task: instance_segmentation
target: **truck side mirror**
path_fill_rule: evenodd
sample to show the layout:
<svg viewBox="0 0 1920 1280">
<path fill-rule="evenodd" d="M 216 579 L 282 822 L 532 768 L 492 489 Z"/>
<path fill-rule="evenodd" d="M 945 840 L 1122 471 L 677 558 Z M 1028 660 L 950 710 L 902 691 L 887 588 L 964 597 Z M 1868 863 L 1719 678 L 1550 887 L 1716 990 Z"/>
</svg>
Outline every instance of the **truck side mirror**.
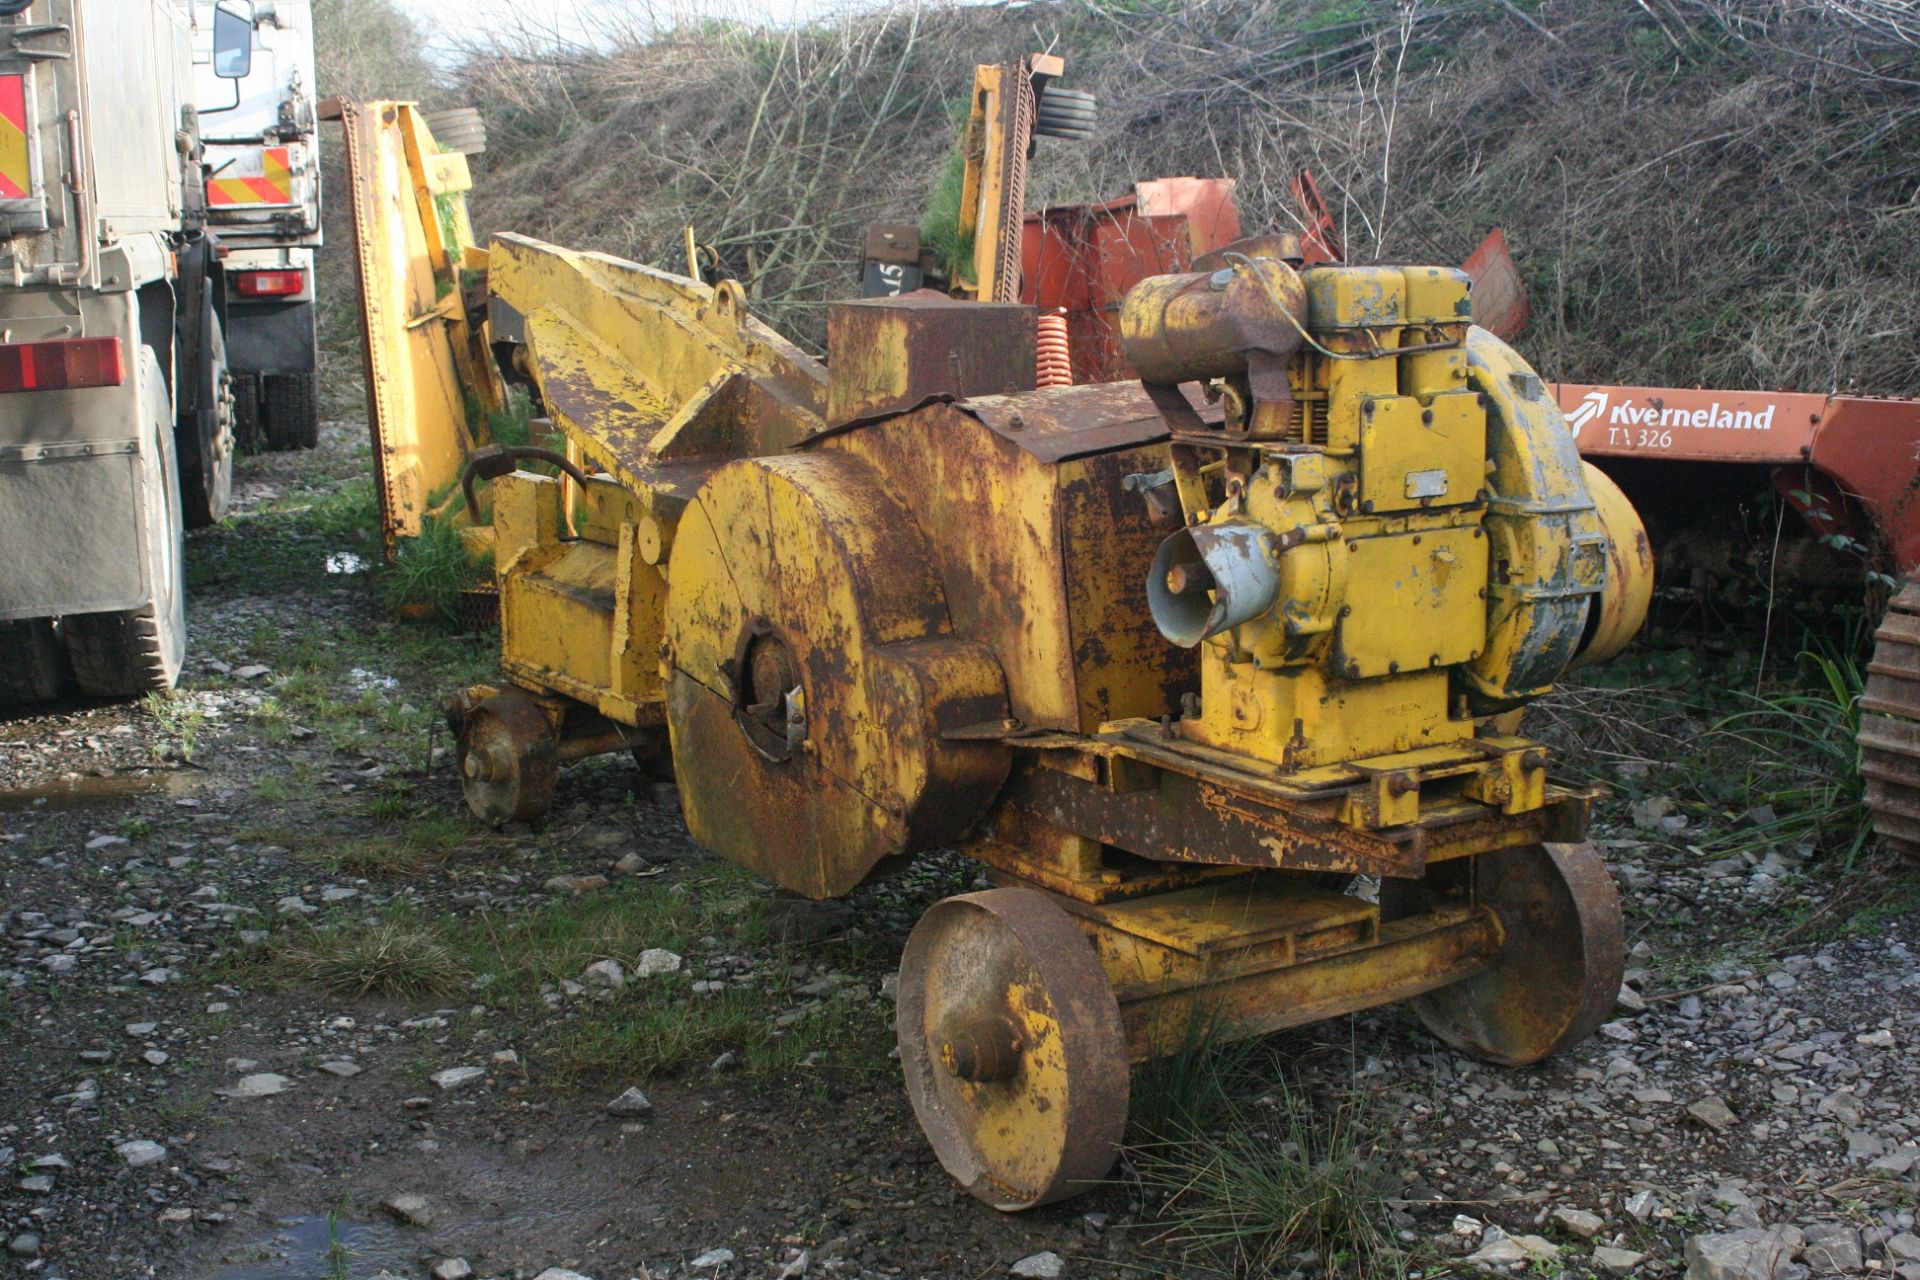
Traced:
<svg viewBox="0 0 1920 1280">
<path fill-rule="evenodd" d="M 215 9 L 213 24 L 213 67 L 216 77 L 228 79 L 244 79 L 250 71 L 254 23 L 251 5 L 242 0 L 220 0 Z"/>
</svg>

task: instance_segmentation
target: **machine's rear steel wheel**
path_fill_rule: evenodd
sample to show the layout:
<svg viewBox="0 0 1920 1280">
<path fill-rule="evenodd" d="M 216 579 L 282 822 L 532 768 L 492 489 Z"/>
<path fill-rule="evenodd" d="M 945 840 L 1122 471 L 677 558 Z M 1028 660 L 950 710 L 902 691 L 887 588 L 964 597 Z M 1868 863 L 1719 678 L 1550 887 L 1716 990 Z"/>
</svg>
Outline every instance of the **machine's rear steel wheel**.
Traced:
<svg viewBox="0 0 1920 1280">
<path fill-rule="evenodd" d="M 545 814 L 552 806 L 557 778 L 557 735 L 545 712 L 530 697 L 515 691 L 488 696 L 466 715 L 460 739 L 460 769 L 463 794 L 474 815 L 495 826 L 513 821 L 531 821 Z"/>
<path fill-rule="evenodd" d="M 1476 976 L 1414 998 L 1412 1004 L 1430 1031 L 1454 1047 L 1481 1059 L 1512 1066 L 1536 1062 L 1588 1038 L 1609 1015 L 1617 999 L 1624 968 L 1623 923 L 1618 892 L 1601 856 L 1590 843 L 1523 846 L 1466 859 L 1430 872 L 1431 885 L 1385 880 L 1382 887 L 1382 910 L 1390 916 L 1409 913 L 1427 888 L 1461 887 L 1458 879 L 1471 874 L 1476 900 L 1496 912 L 1505 935 L 1502 949 L 1489 968 Z"/>
<path fill-rule="evenodd" d="M 1908 581 L 1890 603 L 1875 634 L 1875 646 L 1869 662 L 1858 733 L 1867 804 L 1872 813 L 1874 829 L 1886 846 L 1909 860 L 1920 861 L 1920 581 Z"/>
<path fill-rule="evenodd" d="M 1039 892 L 1002 888 L 946 899 L 927 911 L 908 941 L 901 962 L 897 1024 L 907 1088 L 920 1123 L 943 1165 L 970 1193 L 1002 1210 L 1021 1210 L 1076 1194 L 1108 1173 L 1116 1157 L 1126 1121 L 1130 1083 L 1127 1048 L 1113 991 L 1089 939 L 1064 911 Z"/>
</svg>

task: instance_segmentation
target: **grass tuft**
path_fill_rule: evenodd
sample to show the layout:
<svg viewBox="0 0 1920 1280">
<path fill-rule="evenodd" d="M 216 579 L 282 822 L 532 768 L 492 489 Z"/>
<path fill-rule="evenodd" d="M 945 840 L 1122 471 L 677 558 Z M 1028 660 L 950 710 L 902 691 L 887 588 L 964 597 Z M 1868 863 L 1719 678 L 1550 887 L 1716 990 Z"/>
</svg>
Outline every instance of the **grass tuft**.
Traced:
<svg viewBox="0 0 1920 1280">
<path fill-rule="evenodd" d="M 378 996 L 411 999 L 442 995 L 456 988 L 466 976 L 466 970 L 454 953 L 433 931 L 402 920 L 388 920 L 361 927 L 316 929 L 281 951 L 282 964 L 288 973 L 333 995 L 356 997 Z"/>
<path fill-rule="evenodd" d="M 463 532 L 464 525 L 455 519 L 454 507 L 422 518 L 419 537 L 399 541 L 393 559 L 382 566 L 379 577 L 381 596 L 386 606 L 405 617 L 419 612 L 457 626 L 464 621 L 463 596 L 489 576 L 492 567 L 486 559 L 476 557 Z"/>
<path fill-rule="evenodd" d="M 1134 1158 L 1144 1183 L 1165 1195 L 1163 1239 L 1195 1259 L 1227 1267 L 1234 1274 L 1268 1274 L 1302 1251 L 1314 1252 L 1329 1273 L 1377 1278 L 1402 1274 L 1404 1261 L 1391 1233 L 1388 1202 L 1399 1190 L 1384 1161 L 1383 1143 L 1368 1096 L 1358 1090 L 1331 1104 L 1317 1104 L 1299 1086 L 1282 1080 L 1247 1102 L 1234 1097 L 1254 1059 L 1247 1053 L 1226 1054 L 1204 1051 L 1184 1072 L 1189 1082 L 1214 1075 L 1207 1087 L 1183 1095 L 1194 1100 L 1222 1100 L 1213 1124 L 1186 1128 L 1140 1149 Z"/>
</svg>

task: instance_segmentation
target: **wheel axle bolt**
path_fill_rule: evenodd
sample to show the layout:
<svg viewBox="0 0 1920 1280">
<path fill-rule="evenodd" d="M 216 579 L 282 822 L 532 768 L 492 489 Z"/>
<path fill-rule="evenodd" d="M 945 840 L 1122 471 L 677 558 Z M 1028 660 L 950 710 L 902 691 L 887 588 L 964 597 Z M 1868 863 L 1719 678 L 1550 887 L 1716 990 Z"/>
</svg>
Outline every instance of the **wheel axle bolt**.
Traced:
<svg viewBox="0 0 1920 1280">
<path fill-rule="evenodd" d="M 983 1027 L 964 1029 L 942 1041 L 939 1052 L 942 1065 L 952 1076 L 976 1083 L 1009 1080 L 1018 1070 L 1020 1051 L 1003 1029 Z"/>
</svg>

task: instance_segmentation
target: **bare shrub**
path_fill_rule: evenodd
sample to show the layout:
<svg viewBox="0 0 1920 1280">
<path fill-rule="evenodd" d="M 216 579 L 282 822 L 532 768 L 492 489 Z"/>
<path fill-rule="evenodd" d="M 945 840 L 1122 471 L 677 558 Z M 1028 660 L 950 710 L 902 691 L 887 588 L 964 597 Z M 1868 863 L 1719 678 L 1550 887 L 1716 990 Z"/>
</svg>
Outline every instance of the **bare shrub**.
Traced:
<svg viewBox="0 0 1920 1280">
<path fill-rule="evenodd" d="M 1031 202 L 1109 199 L 1138 177 L 1231 173 L 1249 228 L 1294 223 L 1289 184 L 1302 166 L 1315 169 L 1356 259 L 1459 261 L 1494 222 L 1508 228 L 1537 306 L 1528 351 L 1556 376 L 1597 381 L 1900 391 L 1920 386 L 1920 355 L 1902 335 L 1902 299 L 1920 294 L 1920 99 L 1911 8 L 1884 0 L 1650 0 L 1646 5 L 1385 3 L 1380 0 L 1064 0 L 1022 6 L 897 9 L 783 29 L 716 21 L 611 33 L 609 52 L 520 44 L 472 50 L 455 92 L 485 109 L 494 146 L 474 202 L 481 223 L 677 268 L 683 224 L 713 243 L 773 322 L 816 348 L 825 333 L 821 303 L 854 289 L 859 230 L 869 220 L 917 221 L 943 169 L 974 64 L 1048 47 L 1069 55 L 1069 83 L 1099 94 L 1103 122 L 1087 144 L 1042 141 L 1032 169 Z"/>
</svg>

